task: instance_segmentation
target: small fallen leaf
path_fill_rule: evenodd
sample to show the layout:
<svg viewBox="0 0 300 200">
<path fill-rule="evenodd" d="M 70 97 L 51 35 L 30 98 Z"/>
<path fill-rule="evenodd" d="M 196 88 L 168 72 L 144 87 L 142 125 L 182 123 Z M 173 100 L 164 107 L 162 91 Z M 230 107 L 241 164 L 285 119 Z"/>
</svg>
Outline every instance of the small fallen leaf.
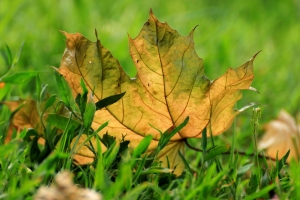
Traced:
<svg viewBox="0 0 300 200">
<path fill-rule="evenodd" d="M 34 77 L 37 76 L 37 72 L 20 72 L 10 75 L 8 75 L 2 78 L 0 78 L 0 82 L 1 81 L 5 83 L 20 84 L 21 84 L 28 81 Z"/>
<path fill-rule="evenodd" d="M 145 136 L 152 135 L 153 139 L 147 151 L 152 151 L 156 149 L 161 136 L 159 130 L 164 131 L 178 126 L 189 116 L 189 123 L 171 138 L 170 143 L 157 155 L 163 162 L 163 166 L 167 165 L 166 157 L 167 155 L 172 169 L 176 168 L 175 174 L 180 174 L 184 166 L 178 153 L 179 149 L 183 153 L 185 138 L 201 138 L 203 129 L 207 127 L 208 133 L 212 132 L 213 135 L 218 135 L 225 131 L 229 128 L 239 111 L 233 109 L 236 102 L 242 97 L 241 90 L 254 90 L 251 86 L 254 77 L 253 72 L 253 62 L 256 54 L 246 63 L 234 69 L 229 68 L 226 73 L 214 81 L 210 81 L 205 75 L 202 59 L 197 56 L 193 40 L 194 28 L 187 37 L 180 36 L 177 31 L 170 28 L 168 24 L 159 22 L 150 10 L 150 17 L 143 27 L 139 35 L 134 39 L 128 37 L 131 56 L 138 72 L 134 80 L 126 75 L 118 61 L 101 43 L 97 36 L 96 42 L 92 42 L 79 33 L 72 34 L 63 32 L 66 37 L 66 48 L 58 72 L 65 77 L 71 88 L 74 98 L 82 92 L 80 82 L 81 78 L 91 94 L 93 90 L 95 103 L 110 96 L 126 93 L 121 100 L 100 110 L 96 111 L 92 125 L 94 131 L 102 124 L 109 121 L 109 125 L 99 132 L 100 137 L 107 132 L 114 137 L 120 140 L 126 135 L 125 139 L 130 141 L 130 148 L 135 148 Z M 91 152 L 87 149 L 80 153 L 88 156 Z"/>
<path fill-rule="evenodd" d="M 273 120 L 264 126 L 265 131 L 264 135 L 259 142 L 258 146 L 259 150 L 266 149 L 266 154 L 275 159 L 278 150 L 278 159 L 281 159 L 287 152 L 290 148 L 290 155 L 287 160 L 287 162 L 290 162 L 292 158 L 298 160 L 299 156 L 300 134 L 299 136 L 300 130 L 299 126 L 291 115 L 284 110 L 281 110 L 279 114 L 277 119 Z"/>
</svg>

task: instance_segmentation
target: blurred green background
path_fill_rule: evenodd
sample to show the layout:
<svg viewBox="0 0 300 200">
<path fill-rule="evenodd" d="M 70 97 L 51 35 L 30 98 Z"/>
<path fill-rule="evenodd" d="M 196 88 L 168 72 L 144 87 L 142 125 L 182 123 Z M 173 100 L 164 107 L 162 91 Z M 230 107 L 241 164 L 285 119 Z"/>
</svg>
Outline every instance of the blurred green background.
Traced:
<svg viewBox="0 0 300 200">
<path fill-rule="evenodd" d="M 136 37 L 147 19 L 150 7 L 160 21 L 167 21 L 169 25 L 183 35 L 187 35 L 197 24 L 198 26 L 194 34 L 196 50 L 199 56 L 204 59 L 205 73 L 210 79 L 214 79 L 223 74 L 228 67 L 236 67 L 247 61 L 257 52 L 262 50 L 255 61 L 255 79 L 252 86 L 258 89 L 260 94 L 250 91 L 243 92 L 243 99 L 237 103 L 239 108 L 251 102 L 257 102 L 262 104 L 262 124 L 275 117 L 280 109 L 285 109 L 294 114 L 298 113 L 300 96 L 299 88 L 300 64 L 300 0 L 258 0 L 244 1 L 236 0 L 226 1 L 222 0 L 208 1 L 201 0 L 171 1 L 163 1 L 159 0 L 145 1 L 122 0 L 110 1 L 83 0 L 65 1 L 55 0 L 49 1 L 27 0 L 0 0 L 0 45 L 3 50 L 6 43 L 15 55 L 23 41 L 25 42 L 20 61 L 13 71 L 35 70 L 39 72 L 43 83 L 49 85 L 50 93 L 56 93 L 54 74 L 49 66 L 59 67 L 65 44 L 65 37 L 58 31 L 79 32 L 95 42 L 94 30 L 96 27 L 100 39 L 105 47 L 109 49 L 120 62 L 128 74 L 135 75 L 135 69 L 128 52 L 127 32 L 132 38 Z M 251 108 L 239 116 L 237 122 L 238 131 L 242 137 L 251 131 L 250 126 Z M 13 94 L 26 98 L 34 92 L 34 80 L 27 84 L 12 87 L 17 91 Z M 0 58 L 0 77 L 7 69 L 4 59 Z"/>
</svg>

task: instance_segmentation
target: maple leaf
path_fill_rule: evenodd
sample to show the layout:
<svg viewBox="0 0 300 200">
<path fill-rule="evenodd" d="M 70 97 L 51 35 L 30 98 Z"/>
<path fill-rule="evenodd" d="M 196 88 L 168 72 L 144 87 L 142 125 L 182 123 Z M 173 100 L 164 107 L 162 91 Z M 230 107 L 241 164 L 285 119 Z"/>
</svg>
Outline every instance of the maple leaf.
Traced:
<svg viewBox="0 0 300 200">
<path fill-rule="evenodd" d="M 278 119 L 273 120 L 265 125 L 264 130 L 265 128 L 265 133 L 259 142 L 258 147 L 260 150 L 265 149 L 268 156 L 272 157 L 272 158 L 276 159 L 277 151 L 278 153 L 278 159 L 280 159 L 286 154 L 289 149 L 290 153 L 287 162 L 290 162 L 292 158 L 299 160 L 299 153 L 300 135 L 299 137 L 300 128 L 297 124 L 292 116 L 284 110 L 281 110 L 277 118 Z"/>
<path fill-rule="evenodd" d="M 94 91 L 94 102 L 110 96 L 126 92 L 123 98 L 118 102 L 96 112 L 94 118 L 92 126 L 95 130 L 102 124 L 109 120 L 109 125 L 100 132 L 100 137 L 107 132 L 114 137 L 121 139 L 123 135 L 126 135 L 125 139 L 130 141 L 130 148 L 135 148 L 145 136 L 152 134 L 153 138 L 148 151 L 153 151 L 157 146 L 161 134 L 149 124 L 162 131 L 167 130 L 171 127 L 176 127 L 183 122 L 185 118 L 189 116 L 189 123 L 181 130 L 172 137 L 170 142 L 158 155 L 166 166 L 166 155 L 173 169 L 177 165 L 175 173 L 180 174 L 183 167 L 178 151 L 184 151 L 184 138 L 201 138 L 201 133 L 205 127 L 215 135 L 220 134 L 229 128 L 234 118 L 241 111 L 232 109 L 236 102 L 242 97 L 241 90 L 250 88 L 253 78 L 253 62 L 256 55 L 249 61 L 235 69 L 229 68 L 226 73 L 214 81 L 210 81 L 205 75 L 202 59 L 196 55 L 193 38 L 194 28 L 187 37 L 180 36 L 177 31 L 170 28 L 168 24 L 159 22 L 150 10 L 150 17 L 143 27 L 140 33 L 135 39 L 129 38 L 130 54 L 138 72 L 135 78 L 131 79 L 122 69 L 118 61 L 101 43 L 96 34 L 97 42 L 92 42 L 79 33 L 72 34 L 63 32 L 66 37 L 66 48 L 58 72 L 64 76 L 71 88 L 74 98 L 81 92 L 80 79 L 82 78 L 90 91 Z"/>
</svg>

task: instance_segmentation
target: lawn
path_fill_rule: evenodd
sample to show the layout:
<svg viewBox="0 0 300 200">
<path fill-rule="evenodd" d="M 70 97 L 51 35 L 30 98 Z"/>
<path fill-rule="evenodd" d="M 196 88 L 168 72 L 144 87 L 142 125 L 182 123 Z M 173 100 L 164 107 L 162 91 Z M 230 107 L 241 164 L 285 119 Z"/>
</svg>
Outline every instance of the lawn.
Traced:
<svg viewBox="0 0 300 200">
<path fill-rule="evenodd" d="M 263 125 L 276 117 L 280 110 L 284 109 L 295 117 L 299 116 L 298 100 L 300 100 L 298 70 L 300 63 L 299 51 L 300 3 L 294 0 L 280 1 L 262 1 L 258 0 L 248 1 L 208 1 L 200 0 L 167 2 L 159 1 L 141 1 L 123 0 L 112 3 L 93 0 L 87 2 L 81 1 L 36 1 L 32 0 L 24 1 L 18 0 L 14 1 L 2 0 L 0 8 L 0 45 L 2 56 L 0 60 L 0 77 L 10 69 L 7 51 L 8 46 L 14 58 L 23 43 L 22 51 L 18 62 L 9 74 L 32 71 L 39 74 L 41 85 L 48 85 L 46 90 L 49 95 L 57 94 L 60 100 L 63 96 L 52 67 L 59 68 L 65 45 L 65 38 L 60 30 L 72 33 L 78 32 L 95 42 L 95 28 L 101 42 L 119 61 L 126 73 L 131 77 L 135 77 L 136 69 L 129 54 L 128 37 L 135 38 L 148 18 L 150 7 L 159 20 L 167 23 L 185 37 L 196 26 L 194 37 L 196 53 L 204 60 L 205 74 L 211 81 L 222 75 L 230 67 L 238 67 L 247 61 L 256 53 L 261 50 L 254 62 L 254 80 L 252 84 L 259 92 L 243 91 L 243 98 L 236 104 L 236 108 L 240 108 L 254 101 L 261 111 L 258 128 L 253 129 L 252 107 L 237 116 L 232 126 L 225 133 L 210 139 L 188 139 L 192 145 L 203 150 L 208 150 L 215 145 L 232 146 L 231 155 L 220 155 L 204 162 L 205 153 L 187 149 L 184 160 L 188 163 L 182 176 L 176 177 L 162 170 L 155 161 L 149 163 L 140 154 L 133 168 L 131 153 L 124 153 L 122 158 L 108 154 L 98 155 L 93 169 L 76 167 L 71 162 L 68 156 L 72 150 L 65 146 L 72 138 L 66 133 L 81 134 L 84 130 L 66 130 L 58 144 L 52 143 L 60 150 L 48 156 L 32 156 L 34 150 L 41 149 L 33 139 L 24 135 L 34 134 L 23 131 L 23 140 L 17 139 L 13 142 L 0 146 L 0 166 L 1 172 L 0 199 L 30 199 L 41 184 L 49 185 L 57 172 L 67 169 L 74 172 L 74 181 L 82 187 L 89 187 L 101 192 L 105 198 L 124 199 L 183 199 L 211 198 L 220 199 L 244 199 L 267 198 L 270 193 L 275 193 L 281 198 L 299 199 L 300 182 L 297 178 L 299 169 L 298 163 L 294 161 L 288 165 L 284 165 L 284 159 L 272 165 L 266 164 L 266 159 L 243 155 L 233 156 L 233 150 L 255 155 L 256 151 L 254 136 L 260 139 L 264 132 Z M 36 79 L 33 78 L 22 84 L 11 84 L 9 90 L 0 89 L 0 101 L 11 101 L 19 98 L 38 100 Z M 9 123 L 11 113 L 5 104 L 0 106 L 0 130 L 5 136 Z M 47 126 L 48 135 L 53 136 L 53 130 Z M 107 148 L 117 152 L 114 145 L 107 146 Z M 121 186 L 128 178 L 132 181 L 127 185 Z M 148 172 L 156 167 L 160 170 Z M 138 173 L 141 167 L 144 171 Z M 111 163 L 105 159 L 112 159 Z"/>
</svg>

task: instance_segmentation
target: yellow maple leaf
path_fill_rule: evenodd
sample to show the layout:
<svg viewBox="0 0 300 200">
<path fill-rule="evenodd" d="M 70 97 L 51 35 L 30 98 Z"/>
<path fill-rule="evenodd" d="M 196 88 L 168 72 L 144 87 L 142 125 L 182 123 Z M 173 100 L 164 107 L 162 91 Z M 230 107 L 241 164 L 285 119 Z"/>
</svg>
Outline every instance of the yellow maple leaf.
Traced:
<svg viewBox="0 0 300 200">
<path fill-rule="evenodd" d="M 146 135 L 153 135 L 153 140 L 149 148 L 149 152 L 155 149 L 161 136 L 159 132 L 148 124 L 149 123 L 158 129 L 164 131 L 171 127 L 175 127 L 182 123 L 187 116 L 189 116 L 189 123 L 180 131 L 172 137 L 170 143 L 158 155 L 165 165 L 167 155 L 172 169 L 177 165 L 175 173 L 180 174 L 183 167 L 178 151 L 184 151 L 184 138 L 201 138 L 201 133 L 205 127 L 215 135 L 220 134 L 229 128 L 234 118 L 240 111 L 232 109 L 242 95 L 240 90 L 249 89 L 253 79 L 253 63 L 255 56 L 248 62 L 234 69 L 230 68 L 226 73 L 214 81 L 210 81 L 204 74 L 203 60 L 197 56 L 194 46 L 193 36 L 194 30 L 186 37 L 179 35 L 177 31 L 170 28 L 168 24 L 159 22 L 150 10 L 150 17 L 143 27 L 140 33 L 135 39 L 129 38 L 130 54 L 138 72 L 134 79 L 126 75 L 119 63 L 97 38 L 97 42 L 92 42 L 79 33 L 72 34 L 63 32 L 66 37 L 66 48 L 58 72 L 63 75 L 71 87 L 74 97 L 81 92 L 80 79 L 82 78 L 90 91 L 94 91 L 94 98 L 95 102 L 107 97 L 125 92 L 125 96 L 118 102 L 96 112 L 94 118 L 92 126 L 95 130 L 102 124 L 109 120 L 109 125 L 98 134 L 102 135 L 107 132 L 114 137 L 121 139 L 126 134 L 125 140 L 130 140 L 130 147 L 134 149 Z M 81 151 L 80 155 L 91 154 L 85 151 Z"/>
</svg>

